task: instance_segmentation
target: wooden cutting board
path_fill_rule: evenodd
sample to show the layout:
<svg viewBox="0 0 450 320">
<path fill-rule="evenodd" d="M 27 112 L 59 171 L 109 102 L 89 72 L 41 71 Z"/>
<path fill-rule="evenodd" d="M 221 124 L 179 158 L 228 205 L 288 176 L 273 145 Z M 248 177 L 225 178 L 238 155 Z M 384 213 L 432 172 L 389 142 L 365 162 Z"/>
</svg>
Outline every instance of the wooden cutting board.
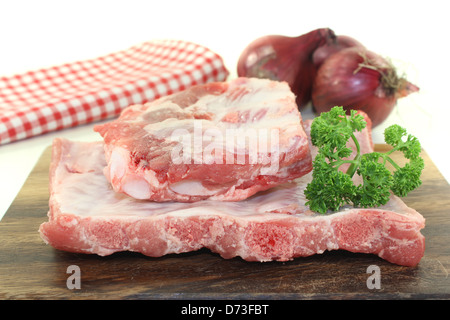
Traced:
<svg viewBox="0 0 450 320">
<path fill-rule="evenodd" d="M 51 151 L 49 147 L 43 154 L 18 195 L 0 223 L 0 299 L 314 299 L 374 299 L 415 298 L 450 299 L 450 187 L 424 151 L 423 155 L 426 165 L 423 175 L 423 185 L 403 200 L 426 218 L 426 226 L 423 232 L 426 239 L 425 255 L 418 266 L 413 268 L 391 264 L 373 255 L 334 251 L 305 258 L 298 258 L 289 262 L 246 262 L 239 258 L 226 260 L 206 250 L 183 254 L 152 258 L 131 252 L 117 253 L 107 257 L 63 252 L 44 244 L 38 233 L 39 225 L 47 220 L 48 200 L 48 173 Z M 71 271 L 70 266 L 79 267 L 79 283 L 74 278 L 78 273 Z M 373 286 L 373 278 L 379 275 L 379 288 Z M 379 273 L 371 272 L 370 266 L 379 267 Z M 376 145 L 377 150 L 387 149 L 386 145 Z M 80 284 L 80 289 L 68 287 Z"/>
</svg>

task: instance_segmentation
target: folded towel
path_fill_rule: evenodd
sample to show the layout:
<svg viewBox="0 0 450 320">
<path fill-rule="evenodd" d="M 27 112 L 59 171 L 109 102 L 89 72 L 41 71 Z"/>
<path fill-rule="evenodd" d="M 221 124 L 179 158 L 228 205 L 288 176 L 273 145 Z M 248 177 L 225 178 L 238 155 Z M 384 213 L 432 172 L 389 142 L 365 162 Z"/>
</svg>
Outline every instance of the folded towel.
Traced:
<svg viewBox="0 0 450 320">
<path fill-rule="evenodd" d="M 148 102 L 163 96 L 183 90 L 193 85 L 216 81 L 224 81 L 229 74 L 220 56 L 207 48 L 194 43 L 178 40 L 154 40 L 137 45 L 128 49 L 93 59 L 71 63 L 7 77 L 0 77 L 0 145 L 49 132 L 114 117 L 129 105 Z"/>
</svg>

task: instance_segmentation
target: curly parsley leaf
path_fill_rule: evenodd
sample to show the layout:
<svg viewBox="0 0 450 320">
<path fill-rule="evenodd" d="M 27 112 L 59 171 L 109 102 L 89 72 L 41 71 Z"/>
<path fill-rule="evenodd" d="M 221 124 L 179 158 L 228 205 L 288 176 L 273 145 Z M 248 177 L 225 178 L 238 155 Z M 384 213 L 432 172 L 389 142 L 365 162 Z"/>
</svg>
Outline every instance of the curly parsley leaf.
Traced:
<svg viewBox="0 0 450 320">
<path fill-rule="evenodd" d="M 335 211 L 346 204 L 362 207 L 373 207 L 385 204 L 389 201 L 391 193 L 403 197 L 421 185 L 420 175 L 424 167 L 424 162 L 420 156 L 421 146 L 416 137 L 407 134 L 406 130 L 398 125 L 393 125 L 387 128 L 384 133 L 386 143 L 392 146 L 392 149 L 385 153 L 375 152 L 361 155 L 359 144 L 354 134 L 355 131 L 360 131 L 365 128 L 366 124 L 363 117 L 353 109 L 348 117 L 342 107 L 334 107 L 328 112 L 322 113 L 319 117 L 315 118 L 311 126 L 311 141 L 318 149 L 318 153 L 313 163 L 313 178 L 305 190 L 305 195 L 308 200 L 306 204 L 314 211 L 325 214 L 328 210 Z M 389 156 L 396 151 L 400 151 L 408 161 L 402 168 Z M 356 145 L 356 155 L 353 159 L 349 159 L 353 151 L 346 145 L 351 138 Z M 359 185 L 355 185 L 352 178 L 356 173 L 363 182 Z M 345 174 L 339 167 L 345 163 L 350 164 Z M 394 168 L 393 174 L 386 166 L 389 162 Z"/>
<path fill-rule="evenodd" d="M 343 205 L 351 201 L 356 194 L 356 188 L 350 176 L 334 168 L 325 160 L 325 156 L 319 153 L 316 157 L 313 163 L 313 180 L 307 186 L 304 192 L 307 199 L 311 199 L 307 203 L 311 210 L 324 213 L 328 210 L 338 210 Z"/>
<path fill-rule="evenodd" d="M 326 113 L 322 113 L 320 117 L 315 118 L 311 126 L 311 140 L 312 144 L 320 148 L 319 151 L 327 155 L 342 152 L 349 152 L 342 149 L 349 149 L 350 155 L 352 150 L 345 146 L 350 138 L 356 140 L 353 133 L 355 130 L 360 131 L 367 125 L 363 117 L 357 114 L 355 110 L 352 110 L 350 117 L 347 117 L 343 108 L 334 108 Z"/>
<path fill-rule="evenodd" d="M 381 204 L 385 204 L 389 201 L 390 195 L 390 190 L 393 184 L 393 179 L 391 173 L 383 163 L 378 162 L 380 154 L 376 152 L 362 155 L 360 165 L 356 173 L 362 177 L 363 183 L 358 186 L 357 195 L 352 199 L 354 206 L 367 207 L 372 207 Z"/>
</svg>

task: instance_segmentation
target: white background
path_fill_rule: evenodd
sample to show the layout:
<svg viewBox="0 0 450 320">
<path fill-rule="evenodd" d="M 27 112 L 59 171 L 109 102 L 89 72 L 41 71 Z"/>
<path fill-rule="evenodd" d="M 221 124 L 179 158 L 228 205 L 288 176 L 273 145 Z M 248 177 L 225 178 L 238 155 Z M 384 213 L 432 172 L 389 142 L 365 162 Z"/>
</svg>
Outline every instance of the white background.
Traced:
<svg viewBox="0 0 450 320">
<path fill-rule="evenodd" d="M 367 48 L 391 59 L 401 72 L 405 72 L 409 80 L 420 87 L 420 92 L 400 100 L 397 107 L 388 119 L 373 131 L 375 143 L 382 142 L 382 132 L 385 127 L 393 123 L 401 124 L 418 137 L 423 146 L 445 177 L 450 181 L 450 174 L 446 153 L 449 148 L 450 131 L 448 94 L 450 82 L 447 77 L 450 73 L 447 45 L 450 26 L 446 1 L 429 0 L 425 1 L 402 1 L 398 0 L 382 1 L 313 1 L 259 0 L 195 1 L 83 0 L 71 1 L 67 0 L 49 1 L 0 0 L 0 77 L 74 61 L 92 58 L 127 48 L 142 42 L 158 38 L 172 38 L 192 41 L 208 47 L 222 56 L 232 77 L 236 76 L 236 62 L 244 47 L 257 37 L 270 34 L 297 36 L 317 28 L 329 27 L 337 33 L 352 36 L 364 44 Z M 75 140 L 96 140 L 100 137 L 91 131 L 93 127 L 89 125 L 45 135 L 0 147 L 0 219 L 20 189 L 42 152 L 56 136 L 62 136 Z"/>
</svg>

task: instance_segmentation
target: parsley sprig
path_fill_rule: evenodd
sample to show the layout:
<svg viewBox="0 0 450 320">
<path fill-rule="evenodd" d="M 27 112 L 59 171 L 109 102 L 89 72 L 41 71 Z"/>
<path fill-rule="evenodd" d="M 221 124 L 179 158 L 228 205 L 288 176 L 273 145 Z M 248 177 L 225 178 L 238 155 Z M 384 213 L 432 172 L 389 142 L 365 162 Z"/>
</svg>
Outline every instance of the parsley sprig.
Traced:
<svg viewBox="0 0 450 320">
<path fill-rule="evenodd" d="M 311 143 L 318 148 L 318 153 L 313 162 L 312 180 L 305 189 L 306 203 L 311 210 L 321 213 L 325 213 L 329 210 L 336 211 L 346 203 L 358 207 L 374 207 L 385 204 L 389 201 L 391 192 L 398 196 L 403 197 L 422 184 L 420 178 L 424 165 L 424 161 L 420 156 L 421 146 L 417 138 L 407 133 L 405 129 L 398 125 L 393 125 L 387 128 L 384 133 L 386 143 L 392 146 L 392 149 L 384 153 L 376 152 L 361 154 L 360 145 L 354 134 L 355 131 L 361 131 L 367 126 L 363 116 L 353 109 L 348 117 L 342 107 L 334 107 L 328 112 L 323 113 L 314 119 L 311 126 Z M 400 151 L 409 161 L 402 167 L 393 160 L 390 155 L 396 151 Z M 350 139 L 354 142 L 356 149 L 356 154 L 353 159 L 348 159 L 352 154 L 352 149 L 346 146 Z M 352 177 L 356 174 L 362 178 L 362 183 L 355 186 Z M 338 169 L 345 163 L 349 164 L 348 169 L 344 172 Z M 393 172 L 387 168 L 387 163 L 393 166 Z"/>
</svg>

